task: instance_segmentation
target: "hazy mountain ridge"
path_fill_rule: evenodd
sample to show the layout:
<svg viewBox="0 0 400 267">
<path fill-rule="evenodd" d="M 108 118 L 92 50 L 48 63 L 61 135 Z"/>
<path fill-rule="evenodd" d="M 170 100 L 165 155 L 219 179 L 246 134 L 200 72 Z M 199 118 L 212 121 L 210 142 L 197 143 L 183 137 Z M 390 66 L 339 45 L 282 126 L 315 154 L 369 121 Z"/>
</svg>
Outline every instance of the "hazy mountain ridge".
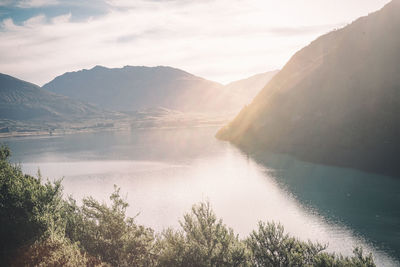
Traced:
<svg viewBox="0 0 400 267">
<path fill-rule="evenodd" d="M 113 110 L 128 112 L 161 107 L 182 112 L 214 113 L 229 112 L 236 112 L 251 100 L 259 90 L 270 80 L 274 73 L 264 73 L 224 86 L 220 84 L 194 75 L 176 68 L 161 66 L 155 67 L 133 66 L 126 66 L 122 68 L 109 68 L 97 66 L 91 69 L 65 73 L 43 86 L 44 89 L 101 106 Z"/>
<path fill-rule="evenodd" d="M 163 107 L 183 111 L 191 111 L 212 110 L 214 103 L 211 97 L 222 85 L 193 75 L 181 70 L 169 67 L 162 67 L 126 66 L 122 68 L 115 68 L 111 69 L 105 67 L 97 66 L 89 70 L 83 70 L 75 72 L 66 73 L 56 78 L 42 87 L 47 90 L 102 106 L 109 109 L 121 111 L 133 111 L 157 107 Z"/>
<path fill-rule="evenodd" d="M 224 89 L 226 93 L 231 95 L 231 97 L 237 97 L 236 102 L 240 102 L 243 106 L 251 103 L 254 98 L 261 90 L 261 89 L 280 71 L 277 70 L 256 74 L 247 78 L 229 83 L 229 84 L 225 85 Z"/>
<path fill-rule="evenodd" d="M 280 72 L 269 82 L 248 107 L 243 109 L 231 123 L 219 131 L 218 137 L 235 143 L 249 151 L 258 151 L 267 150 L 292 154 L 306 160 L 361 169 L 391 175 L 400 176 L 400 168 L 395 160 L 400 152 L 400 98 L 400 19 L 400 0 L 395 0 L 386 5 L 382 10 L 361 18 L 344 28 L 322 36 L 295 54 Z"/>
<path fill-rule="evenodd" d="M 262 73 L 240 81 L 224 86 L 204 79 L 183 71 L 169 67 L 133 67 L 129 66 L 119 69 L 109 69 L 101 66 L 97 66 L 89 70 L 83 70 L 76 72 L 69 72 L 56 78 L 45 87 L 55 88 L 59 84 L 63 85 L 72 97 L 58 94 L 41 88 L 35 85 L 4 74 L 0 78 L 0 132 L 5 136 L 33 134 L 62 133 L 80 131 L 89 131 L 106 128 L 110 129 L 154 127 L 187 127 L 199 125 L 223 125 L 232 114 L 250 101 L 249 99 L 272 77 L 273 72 Z M 142 84 L 154 86 L 132 88 L 131 83 L 135 85 Z M 116 81 L 125 86 L 111 85 Z M 125 112 L 111 111 L 112 107 Z M 90 104 L 84 101 L 92 100 L 96 104 Z M 138 98 L 132 97 L 139 91 Z M 163 81 L 170 81 L 165 87 Z M 166 108 L 170 104 L 174 109 Z M 63 90 L 53 89 L 58 92 Z"/>
</svg>

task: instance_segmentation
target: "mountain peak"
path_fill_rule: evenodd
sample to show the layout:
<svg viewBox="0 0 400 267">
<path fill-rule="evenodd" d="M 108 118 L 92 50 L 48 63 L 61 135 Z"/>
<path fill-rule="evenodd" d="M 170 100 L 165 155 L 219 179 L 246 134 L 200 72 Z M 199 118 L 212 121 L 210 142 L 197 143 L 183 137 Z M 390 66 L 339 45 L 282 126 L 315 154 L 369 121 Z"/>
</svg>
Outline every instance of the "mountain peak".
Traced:
<svg viewBox="0 0 400 267">
<path fill-rule="evenodd" d="M 47 90 L 98 105 L 112 110 L 123 111 L 132 111 L 161 106 L 182 111 L 200 111 L 216 109 L 216 104 L 213 97 L 218 95 L 217 89 L 222 87 L 222 85 L 193 75 L 184 71 L 174 68 L 166 66 L 149 67 L 143 66 L 130 66 L 128 65 L 121 68 L 108 68 L 101 66 L 96 66 L 89 70 L 67 73 L 57 77 L 52 81 L 42 87 Z"/>
<path fill-rule="evenodd" d="M 109 68 L 99 65 L 94 66 L 92 69 L 89 70 L 106 70 Z"/>
</svg>

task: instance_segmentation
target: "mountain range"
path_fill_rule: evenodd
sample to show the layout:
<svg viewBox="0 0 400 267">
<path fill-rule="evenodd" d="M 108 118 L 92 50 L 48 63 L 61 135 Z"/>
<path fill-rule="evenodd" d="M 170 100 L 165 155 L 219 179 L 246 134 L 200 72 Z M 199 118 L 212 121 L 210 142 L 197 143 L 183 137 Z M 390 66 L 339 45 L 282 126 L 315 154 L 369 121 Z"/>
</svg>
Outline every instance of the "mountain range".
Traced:
<svg viewBox="0 0 400 267">
<path fill-rule="evenodd" d="M 314 162 L 354 168 L 400 177 L 400 166 L 397 159 L 400 152 L 400 42 L 400 0 L 394 0 L 378 11 L 361 18 L 341 29 L 333 31 L 320 37 L 296 53 L 278 74 L 262 89 L 249 106 L 243 108 L 236 118 L 217 133 L 218 138 L 231 141 L 246 151 L 253 153 L 267 151 L 291 154 L 301 159 Z"/>
<path fill-rule="evenodd" d="M 226 87 L 221 84 L 202 78 L 176 68 L 161 66 L 155 67 L 133 66 L 126 66 L 122 68 L 109 68 L 97 66 L 92 69 L 66 73 L 56 78 L 43 86 L 43 89 L 100 106 L 110 110 L 127 112 L 160 107 L 183 112 L 213 113 L 230 112 L 236 112 L 252 99 L 255 95 L 273 76 L 274 72 L 259 75 L 237 83 L 233 83 Z"/>
<path fill-rule="evenodd" d="M 136 127 L 183 126 L 202 124 L 220 124 L 246 104 L 250 102 L 251 98 L 266 84 L 276 72 L 270 72 L 259 74 L 241 81 L 232 83 L 227 86 L 198 77 L 181 70 L 170 67 L 135 67 L 129 66 L 113 69 L 97 66 L 92 69 L 66 73 L 56 78 L 42 87 L 26 82 L 5 74 L 0 74 L 0 131 L 8 136 L 15 132 L 45 132 L 57 130 L 63 132 L 73 129 L 90 130 L 108 125 L 114 127 L 116 123 Z"/>
</svg>

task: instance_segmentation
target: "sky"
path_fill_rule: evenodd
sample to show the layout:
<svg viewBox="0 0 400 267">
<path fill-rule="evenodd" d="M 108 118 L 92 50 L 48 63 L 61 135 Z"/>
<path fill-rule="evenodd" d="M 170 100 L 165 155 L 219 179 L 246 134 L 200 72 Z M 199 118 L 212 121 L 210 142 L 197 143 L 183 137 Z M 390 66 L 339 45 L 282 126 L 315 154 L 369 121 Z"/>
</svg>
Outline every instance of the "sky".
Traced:
<svg viewBox="0 0 400 267">
<path fill-rule="evenodd" d="M 282 68 L 294 53 L 324 33 L 343 27 L 359 17 L 364 16 L 383 7 L 390 0 L 86 0 L 0 0 L 0 72 L 40 85 L 44 84 L 65 72 L 91 68 L 99 64 L 107 67 L 140 66 L 172 66 L 211 80 L 223 83 L 241 79 L 255 74 Z"/>
</svg>

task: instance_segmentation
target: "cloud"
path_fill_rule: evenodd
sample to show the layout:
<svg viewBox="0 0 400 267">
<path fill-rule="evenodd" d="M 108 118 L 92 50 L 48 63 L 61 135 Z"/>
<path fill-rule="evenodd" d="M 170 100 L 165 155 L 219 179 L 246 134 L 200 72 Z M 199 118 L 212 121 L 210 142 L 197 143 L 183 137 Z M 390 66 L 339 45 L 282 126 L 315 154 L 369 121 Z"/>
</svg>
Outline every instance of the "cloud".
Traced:
<svg viewBox="0 0 400 267">
<path fill-rule="evenodd" d="M 11 0 L 0 0 L 0 7 L 4 6 L 8 6 L 12 5 L 15 1 Z"/>
<path fill-rule="evenodd" d="M 21 0 L 23 1 L 19 1 L 16 5 L 17 7 L 24 8 L 40 7 L 47 6 L 56 5 L 60 3 L 58 0 Z"/>
<path fill-rule="evenodd" d="M 106 0 L 84 0 L 86 1 L 78 0 L 18 0 L 16 1 L 0 0 L 0 12 L 0 21 L 9 18 L 13 20 L 15 24 L 23 24 L 26 20 L 39 15 L 45 15 L 47 22 L 50 22 L 52 18 L 67 14 L 71 14 L 71 21 L 84 21 L 90 18 L 96 18 L 107 14 L 113 7 L 106 3 Z"/>
<path fill-rule="evenodd" d="M 355 9 L 351 12 L 343 12 L 343 6 L 347 5 L 345 0 L 336 0 L 337 12 L 328 4 L 318 5 L 321 0 L 277 1 L 253 0 L 215 0 L 197 1 L 175 0 L 138 0 L 134 1 L 110 0 L 94 7 L 102 9 L 103 15 L 91 16 L 97 12 L 88 1 L 70 1 L 77 9 L 63 7 L 62 12 L 48 14 L 39 9 L 35 16 L 18 23 L 9 18 L 3 19 L 0 28 L 0 71 L 35 83 L 42 84 L 65 72 L 100 65 L 111 67 L 120 67 L 126 65 L 170 65 L 219 82 L 226 82 L 254 74 L 282 67 L 292 54 L 318 36 L 331 30 L 343 22 L 349 22 L 360 15 L 364 15 L 377 8 L 360 0 L 359 9 Z M 76 12 L 84 9 L 86 13 L 80 20 L 75 20 Z M 64 4 L 60 1 L 51 8 L 58 8 Z"/>
</svg>

